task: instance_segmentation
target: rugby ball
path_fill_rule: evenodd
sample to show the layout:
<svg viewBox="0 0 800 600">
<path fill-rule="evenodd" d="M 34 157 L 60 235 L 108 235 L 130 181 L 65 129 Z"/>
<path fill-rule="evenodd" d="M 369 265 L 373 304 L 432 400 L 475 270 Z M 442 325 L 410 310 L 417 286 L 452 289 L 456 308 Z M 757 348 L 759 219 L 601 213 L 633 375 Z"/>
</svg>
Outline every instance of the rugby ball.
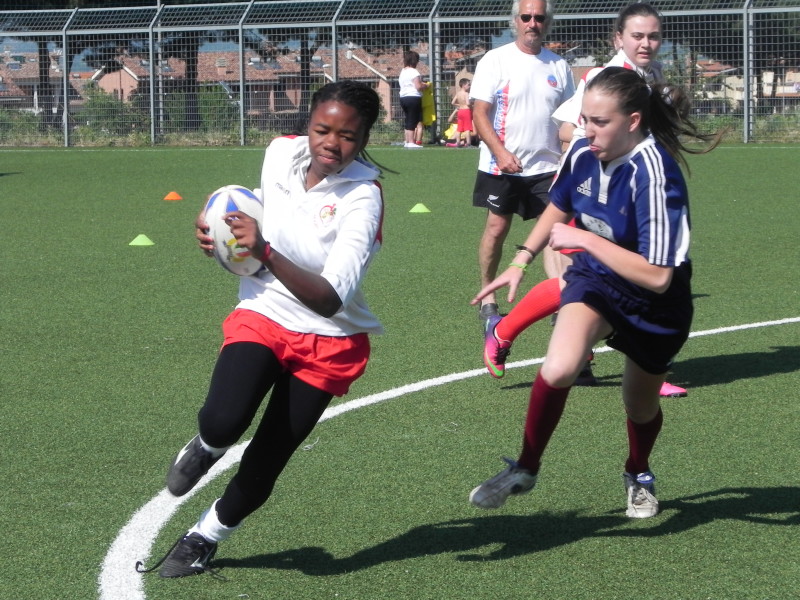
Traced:
<svg viewBox="0 0 800 600">
<path fill-rule="evenodd" d="M 233 274 L 240 276 L 246 276 L 253 275 L 264 267 L 263 263 L 252 256 L 247 248 L 239 246 L 231 231 L 229 224 L 222 219 L 225 214 L 234 211 L 240 211 L 255 219 L 261 228 L 263 216 L 263 203 L 252 191 L 244 187 L 236 185 L 229 185 L 221 188 L 212 193 L 204 209 L 204 216 L 209 229 L 208 234 L 213 239 L 214 251 L 214 256 L 221 266 Z"/>
</svg>

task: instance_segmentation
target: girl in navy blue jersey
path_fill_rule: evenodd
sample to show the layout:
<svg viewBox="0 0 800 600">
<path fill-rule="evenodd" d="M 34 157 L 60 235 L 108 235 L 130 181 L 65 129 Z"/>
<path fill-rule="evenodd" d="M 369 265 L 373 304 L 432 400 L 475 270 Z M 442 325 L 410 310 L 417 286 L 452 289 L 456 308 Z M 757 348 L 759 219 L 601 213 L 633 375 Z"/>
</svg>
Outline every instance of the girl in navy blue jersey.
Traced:
<svg viewBox="0 0 800 600">
<path fill-rule="evenodd" d="M 681 169 L 682 152 L 706 152 L 715 146 L 719 139 L 701 135 L 690 122 L 683 120 L 663 88 L 653 89 L 633 70 L 609 66 L 588 83 L 581 110 L 587 137 L 575 143 L 564 160 L 550 194 L 551 202 L 524 243 L 530 261 L 548 245 L 554 250 L 579 249 L 566 273 L 559 312 L 545 360 L 532 387 L 521 454 L 504 471 L 475 488 L 470 495 L 472 504 L 486 509 L 502 506 L 509 495 L 526 493 L 534 487 L 544 450 L 561 417 L 568 393 L 593 346 L 601 340 L 626 355 L 622 386 L 623 402 L 626 411 L 629 452 L 623 472 L 629 518 L 642 518 L 656 516 L 658 507 L 649 459 L 663 420 L 658 393 L 673 359 L 688 337 L 693 311 L 690 286 L 691 264 L 689 259 L 690 221 L 687 189 Z M 527 264 L 516 261 L 489 286 L 496 289 L 509 285 L 509 298 L 515 295 Z M 700 150 L 687 149 L 680 140 L 685 135 L 712 143 Z M 577 227 L 566 225 L 575 216 Z"/>
<path fill-rule="evenodd" d="M 652 6 L 644 2 L 635 2 L 619 11 L 614 27 L 613 44 L 618 53 L 604 66 L 621 66 L 635 71 L 651 85 L 664 81 L 661 66 L 656 60 L 662 41 L 662 19 L 660 13 Z M 505 364 L 514 341 L 522 332 L 534 323 L 557 312 L 560 302 L 560 291 L 564 281 L 559 277 L 552 277 L 541 282 L 531 288 L 505 317 L 490 317 L 486 324 L 483 359 L 489 373 L 496 378 L 504 377 Z M 585 85 L 605 67 L 597 67 L 587 72 L 578 84 L 574 95 L 560 106 L 552 115 L 553 120 L 561 124 L 559 132 L 563 143 L 584 137 L 583 123 L 580 116 Z M 593 357 L 591 355 L 573 385 L 591 386 L 598 385 L 591 366 Z M 660 391 L 660 397 L 687 397 L 686 389 L 665 381 Z M 571 262 L 572 250 L 554 253 L 561 273 Z M 485 294 L 479 293 L 473 304 L 477 304 Z"/>
</svg>

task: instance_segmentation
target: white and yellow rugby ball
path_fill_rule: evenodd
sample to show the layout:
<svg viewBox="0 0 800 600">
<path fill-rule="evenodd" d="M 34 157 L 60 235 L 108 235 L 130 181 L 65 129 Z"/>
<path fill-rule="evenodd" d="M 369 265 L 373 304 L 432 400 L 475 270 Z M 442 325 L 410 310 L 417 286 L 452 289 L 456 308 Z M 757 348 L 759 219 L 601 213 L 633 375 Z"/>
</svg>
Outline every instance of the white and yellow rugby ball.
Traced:
<svg viewBox="0 0 800 600">
<path fill-rule="evenodd" d="M 212 193 L 205 207 L 205 219 L 209 229 L 209 236 L 213 238 L 214 250 L 214 256 L 221 266 L 233 274 L 240 276 L 254 275 L 265 266 L 260 261 L 252 256 L 247 248 L 239 246 L 228 225 L 223 219 L 224 214 L 233 211 L 240 211 L 255 219 L 261 228 L 263 216 L 263 204 L 260 198 L 250 190 L 244 187 L 236 185 L 229 185 L 221 188 Z"/>
</svg>

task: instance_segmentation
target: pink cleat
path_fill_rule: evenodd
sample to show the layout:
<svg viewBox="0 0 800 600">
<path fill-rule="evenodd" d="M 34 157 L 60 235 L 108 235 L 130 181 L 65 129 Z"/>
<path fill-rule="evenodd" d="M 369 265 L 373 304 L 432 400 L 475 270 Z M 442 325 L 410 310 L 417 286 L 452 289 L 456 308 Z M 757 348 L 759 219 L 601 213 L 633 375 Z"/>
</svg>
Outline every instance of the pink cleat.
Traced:
<svg viewBox="0 0 800 600">
<path fill-rule="evenodd" d="M 507 341 L 498 339 L 495 333 L 496 326 L 500 321 L 502 317 L 498 315 L 493 315 L 487 319 L 485 329 L 485 343 L 483 359 L 489 373 L 496 378 L 501 378 L 504 376 L 506 360 L 509 354 L 512 343 Z"/>
<path fill-rule="evenodd" d="M 660 397 L 665 398 L 670 398 L 685 397 L 689 394 L 686 389 L 676 386 L 665 381 L 662 385 L 660 392 Z"/>
</svg>

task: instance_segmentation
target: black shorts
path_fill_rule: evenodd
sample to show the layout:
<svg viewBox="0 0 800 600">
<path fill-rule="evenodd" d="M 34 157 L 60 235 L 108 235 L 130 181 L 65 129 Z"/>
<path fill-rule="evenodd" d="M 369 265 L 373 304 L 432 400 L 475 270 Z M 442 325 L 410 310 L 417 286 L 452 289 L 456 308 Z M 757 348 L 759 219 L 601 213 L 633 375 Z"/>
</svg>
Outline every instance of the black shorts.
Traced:
<svg viewBox="0 0 800 600">
<path fill-rule="evenodd" d="M 422 100 L 421 96 L 406 96 L 400 98 L 400 104 L 404 114 L 404 130 L 414 130 L 421 121 L 422 123 Z"/>
<path fill-rule="evenodd" d="M 524 220 L 536 218 L 542 213 L 549 202 L 549 190 L 552 184 L 555 173 L 532 176 L 519 176 L 504 174 L 494 175 L 478 170 L 473 193 L 473 206 L 486 208 L 491 212 L 498 215 L 518 214 Z"/>
<path fill-rule="evenodd" d="M 612 275 L 602 276 L 586 265 L 584 253 L 577 253 L 572 264 L 564 275 L 566 286 L 561 293 L 561 306 L 578 301 L 593 308 L 612 326 L 613 332 L 607 339 L 607 345 L 623 353 L 648 373 L 659 375 L 668 371 L 675 357 L 688 338 L 693 315 L 693 308 L 690 283 L 691 265 L 685 264 L 675 269 L 670 287 L 664 294 L 657 294 Z"/>
</svg>

